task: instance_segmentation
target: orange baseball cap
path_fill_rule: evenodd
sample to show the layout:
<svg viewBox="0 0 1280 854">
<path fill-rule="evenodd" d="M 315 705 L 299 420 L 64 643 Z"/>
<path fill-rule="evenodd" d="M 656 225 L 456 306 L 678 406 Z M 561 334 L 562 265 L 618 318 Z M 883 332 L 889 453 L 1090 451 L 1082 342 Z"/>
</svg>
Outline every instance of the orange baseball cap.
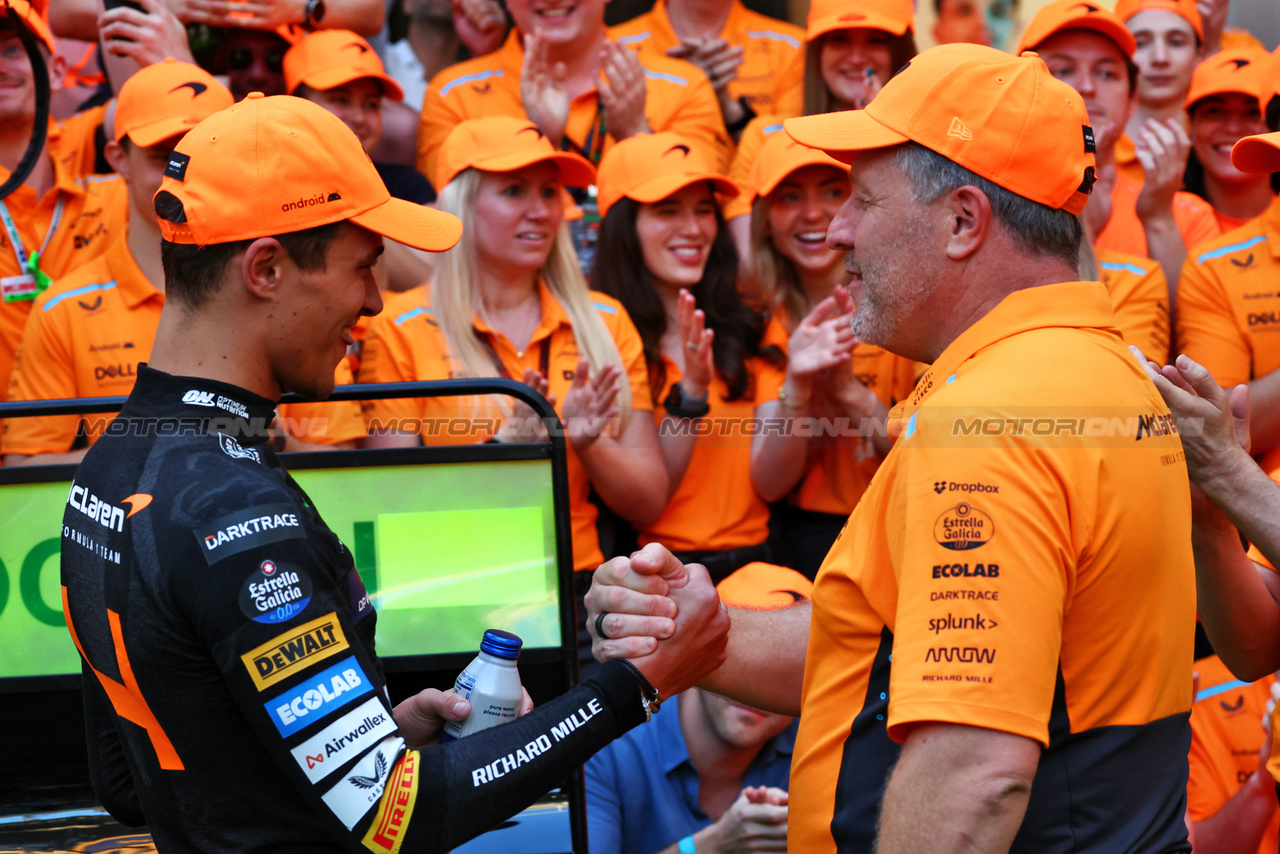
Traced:
<svg viewBox="0 0 1280 854">
<path fill-rule="evenodd" d="M 847 173 L 848 166 L 822 151 L 799 143 L 786 133 L 773 133 L 768 136 L 757 154 L 752 167 L 748 192 L 752 200 L 758 197 L 769 195 L 788 175 L 804 167 L 818 165 L 835 167 L 843 174 Z"/>
<path fill-rule="evenodd" d="M 597 177 L 597 203 L 600 216 L 604 217 L 612 206 L 624 196 L 643 203 L 658 202 L 689 185 L 702 181 L 710 181 L 716 193 L 735 198 L 741 192 L 732 179 L 716 172 L 709 166 L 698 148 L 673 132 L 662 132 L 636 135 L 614 145 L 602 158 Z"/>
<path fill-rule="evenodd" d="M 1264 75 L 1272 60 L 1271 54 L 1261 49 L 1248 47 L 1222 51 L 1199 63 L 1194 71 L 1183 107 L 1188 110 L 1197 102 L 1209 96 L 1232 93 L 1240 93 L 1261 100 L 1265 83 Z"/>
<path fill-rule="evenodd" d="M 57 53 L 56 43 L 47 22 L 32 6 L 27 0 L 6 0 L 5 4 L 8 8 L 9 19 L 16 18 L 19 23 L 43 42 L 51 55 Z"/>
<path fill-rule="evenodd" d="M 1234 166 L 1244 172 L 1255 173 L 1265 173 L 1280 172 L 1280 133 L 1269 133 L 1242 138 L 1236 143 L 1231 154 L 1231 161 Z"/>
<path fill-rule="evenodd" d="M 765 608 L 785 607 L 812 597 L 813 583 L 799 572 L 786 567 L 758 561 L 746 564 L 722 580 L 716 587 L 721 599 L 726 605 L 742 607 Z"/>
<path fill-rule="evenodd" d="M 882 148 L 914 141 L 1008 190 L 1033 201 L 1078 215 L 1083 210 L 1095 178 L 1094 138 L 1082 97 L 1071 87 L 1053 78 L 1044 62 L 1032 52 L 1017 58 L 996 49 L 970 44 L 948 44 L 923 51 L 887 83 L 866 109 L 787 119 L 783 127 L 798 142 L 822 150 L 849 164 L 858 151 Z"/>
<path fill-rule="evenodd" d="M 1020 54 L 1027 50 L 1036 50 L 1038 46 L 1050 37 L 1060 32 L 1076 29 L 1092 30 L 1108 38 L 1116 44 L 1128 58 L 1132 58 L 1136 48 L 1136 40 L 1118 16 L 1096 3 L 1077 0 L 1057 0 L 1041 8 L 1034 16 L 1021 37 L 1015 53 Z"/>
<path fill-rule="evenodd" d="M 587 159 L 577 154 L 556 149 L 537 126 L 527 119 L 505 116 L 490 116 L 460 122 L 449 132 L 437 155 L 436 188 L 442 188 L 466 168 L 474 168 L 489 172 L 510 172 L 541 162 L 553 162 L 559 167 L 562 181 L 567 186 L 586 187 L 596 180 L 596 169 Z"/>
<path fill-rule="evenodd" d="M 877 29 L 899 36 L 914 29 L 914 9 L 911 0 L 811 0 L 806 29 L 806 39 L 811 41 L 828 32 L 844 29 L 857 28 Z"/>
<path fill-rule="evenodd" d="M 290 96 L 267 97 L 255 92 L 240 102 L 205 119 L 183 137 L 171 155 L 159 192 L 170 192 L 184 204 L 186 223 L 160 222 L 162 237 L 170 242 L 203 246 L 284 234 L 346 220 L 408 246 L 430 251 L 445 251 L 457 243 L 463 229 L 457 217 L 423 206 L 393 198 L 356 137 L 339 118 L 312 102 Z"/>
<path fill-rule="evenodd" d="M 382 84 L 384 95 L 396 101 L 403 101 L 403 91 L 397 82 L 386 74 L 382 60 L 365 39 L 352 31 L 336 29 L 311 32 L 294 42 L 284 55 L 283 68 L 287 92 L 292 95 L 300 84 L 304 84 L 315 90 L 327 90 L 358 79 L 373 78 Z"/>
<path fill-rule="evenodd" d="M 184 134 L 208 116 L 233 105 L 234 99 L 228 88 L 207 72 L 196 66 L 167 57 L 165 61 L 142 68 L 126 81 L 118 93 L 114 127 L 114 139 L 118 142 L 126 136 L 137 146 L 147 147 Z"/>
<path fill-rule="evenodd" d="M 1173 12 L 1186 20 L 1194 29 L 1198 38 L 1202 43 L 1204 38 L 1202 17 L 1198 9 L 1196 0 L 1117 0 L 1115 7 L 1115 15 L 1125 22 L 1138 13 L 1144 11 L 1155 9 Z"/>
</svg>

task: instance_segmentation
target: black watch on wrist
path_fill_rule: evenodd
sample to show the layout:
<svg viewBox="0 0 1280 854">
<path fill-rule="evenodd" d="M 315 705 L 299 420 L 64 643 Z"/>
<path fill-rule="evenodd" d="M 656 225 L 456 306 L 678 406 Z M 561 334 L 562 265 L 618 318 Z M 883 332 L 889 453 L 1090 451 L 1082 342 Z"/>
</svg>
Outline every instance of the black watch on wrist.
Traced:
<svg viewBox="0 0 1280 854">
<path fill-rule="evenodd" d="M 701 418 L 707 415 L 710 409 L 707 394 L 699 399 L 692 399 L 684 396 L 681 384 L 677 382 L 672 387 L 663 405 L 668 413 L 678 418 L 689 420 Z"/>
<path fill-rule="evenodd" d="M 307 26 L 313 29 L 317 27 L 324 19 L 326 9 L 324 0 L 306 0 L 304 11 L 304 21 Z"/>
</svg>

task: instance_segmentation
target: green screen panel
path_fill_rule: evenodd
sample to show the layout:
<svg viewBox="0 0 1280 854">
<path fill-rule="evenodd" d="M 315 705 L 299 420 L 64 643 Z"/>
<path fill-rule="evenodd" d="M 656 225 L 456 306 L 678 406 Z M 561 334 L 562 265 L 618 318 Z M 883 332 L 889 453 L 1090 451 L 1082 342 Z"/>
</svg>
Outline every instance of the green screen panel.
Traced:
<svg viewBox="0 0 1280 854">
<path fill-rule="evenodd" d="M 384 656 L 474 652 L 485 628 L 500 628 L 520 634 L 527 648 L 559 646 L 560 637 L 553 494 L 550 463 L 544 460 L 304 469 L 292 472 L 324 519 L 349 548 L 378 613 L 377 649 Z M 69 489 L 68 482 L 0 485 L 0 678 L 79 673 L 79 658 L 63 622 L 59 581 L 60 525 Z"/>
</svg>

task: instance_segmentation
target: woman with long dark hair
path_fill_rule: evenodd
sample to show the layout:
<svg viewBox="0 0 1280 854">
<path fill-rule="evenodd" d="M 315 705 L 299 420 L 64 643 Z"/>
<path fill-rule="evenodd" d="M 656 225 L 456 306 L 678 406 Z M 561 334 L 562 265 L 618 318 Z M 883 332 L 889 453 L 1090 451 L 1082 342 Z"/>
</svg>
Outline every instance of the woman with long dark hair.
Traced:
<svg viewBox="0 0 1280 854">
<path fill-rule="evenodd" d="M 705 563 L 716 581 L 750 561 L 768 559 L 769 508 L 753 486 L 752 439 L 760 428 L 758 403 L 773 397 L 785 378 L 780 349 L 761 346 L 769 319 L 743 302 L 737 288 L 738 259 L 715 194 L 734 196 L 738 188 L 725 176 L 711 172 L 697 148 L 672 133 L 635 136 L 616 145 L 602 161 L 597 181 L 599 206 L 602 216 L 592 286 L 617 298 L 637 325 L 648 367 L 660 445 L 670 484 L 665 508 L 654 523 L 636 526 L 640 543 L 663 542 L 684 560 Z M 834 323 L 818 329 L 800 357 L 823 367 L 845 358 L 853 339 L 846 322 L 843 332 Z"/>
</svg>

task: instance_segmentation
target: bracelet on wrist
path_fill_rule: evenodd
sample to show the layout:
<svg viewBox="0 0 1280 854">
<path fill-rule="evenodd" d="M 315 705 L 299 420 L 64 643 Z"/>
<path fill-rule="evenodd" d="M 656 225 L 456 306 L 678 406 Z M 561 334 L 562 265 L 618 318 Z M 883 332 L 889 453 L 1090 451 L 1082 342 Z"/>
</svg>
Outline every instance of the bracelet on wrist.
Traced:
<svg viewBox="0 0 1280 854">
<path fill-rule="evenodd" d="M 810 397 L 808 395 L 801 400 L 793 400 L 787 393 L 785 384 L 778 390 L 778 401 L 784 408 L 799 409 L 803 408 L 808 405 Z"/>
<path fill-rule="evenodd" d="M 637 682 L 641 692 L 641 699 L 647 721 L 651 720 L 653 714 L 658 712 L 664 700 L 640 670 L 628 660 L 620 658 L 616 659 L 628 669 Z"/>
</svg>

